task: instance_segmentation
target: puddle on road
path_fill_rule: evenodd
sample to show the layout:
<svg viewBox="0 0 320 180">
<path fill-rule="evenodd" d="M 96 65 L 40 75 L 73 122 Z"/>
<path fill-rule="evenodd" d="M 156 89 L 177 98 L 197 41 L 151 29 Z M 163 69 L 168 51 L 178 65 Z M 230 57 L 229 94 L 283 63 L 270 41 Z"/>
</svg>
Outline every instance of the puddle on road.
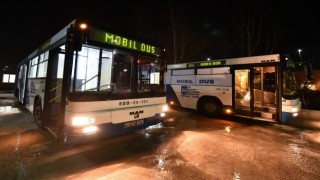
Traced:
<svg viewBox="0 0 320 180">
<path fill-rule="evenodd" d="M 234 172 L 233 175 L 233 180 L 240 180 L 240 173 Z"/>
<path fill-rule="evenodd" d="M 230 126 L 225 126 L 225 132 L 230 133 L 231 132 L 231 128 L 233 127 Z"/>
<path fill-rule="evenodd" d="M 298 145 L 299 144 L 290 143 L 289 146 L 290 149 L 293 154 L 300 154 L 300 149 Z"/>
</svg>

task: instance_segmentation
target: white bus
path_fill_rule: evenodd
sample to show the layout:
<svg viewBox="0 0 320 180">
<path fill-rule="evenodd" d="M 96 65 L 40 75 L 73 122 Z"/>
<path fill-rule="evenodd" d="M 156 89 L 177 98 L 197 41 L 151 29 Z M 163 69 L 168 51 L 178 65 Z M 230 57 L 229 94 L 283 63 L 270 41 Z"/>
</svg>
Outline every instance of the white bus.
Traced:
<svg viewBox="0 0 320 180">
<path fill-rule="evenodd" d="M 88 21 L 77 19 L 71 22 L 26 58 L 18 65 L 15 96 L 34 116 L 36 124 L 41 128 L 49 130 L 58 140 L 67 143 L 72 143 L 99 135 L 112 136 L 133 131 L 157 124 L 163 120 L 167 109 L 166 98 L 163 83 L 164 61 L 162 57 L 163 49 L 149 43 L 115 33 L 103 27 Z"/>
<path fill-rule="evenodd" d="M 167 98 L 167 103 L 173 106 L 179 106 L 185 108 L 194 109 L 204 114 L 209 115 L 229 114 L 261 120 L 283 123 L 285 123 L 297 116 L 301 108 L 301 103 L 297 91 L 297 86 L 293 72 L 287 65 L 286 59 L 282 59 L 278 53 L 271 55 L 267 55 L 227 59 L 221 60 L 197 62 L 167 65 L 167 70 L 165 74 L 165 79 Z"/>
</svg>

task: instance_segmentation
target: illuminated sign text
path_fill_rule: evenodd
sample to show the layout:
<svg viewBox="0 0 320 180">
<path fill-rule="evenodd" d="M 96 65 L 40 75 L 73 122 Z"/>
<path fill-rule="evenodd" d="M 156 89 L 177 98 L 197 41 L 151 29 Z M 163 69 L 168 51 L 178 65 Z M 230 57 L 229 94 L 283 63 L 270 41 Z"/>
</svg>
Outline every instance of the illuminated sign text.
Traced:
<svg viewBox="0 0 320 180">
<path fill-rule="evenodd" d="M 95 29 L 93 29 L 90 31 L 89 38 L 91 40 L 93 40 L 104 43 L 120 47 L 133 50 L 138 51 L 145 53 L 157 55 L 160 55 L 161 49 L 158 47 L 145 43 L 134 40 L 126 37 Z"/>
<path fill-rule="evenodd" d="M 191 63 L 187 64 L 187 68 L 192 68 L 207 67 L 217 66 L 221 66 L 225 65 L 225 61 L 207 61 L 209 62 L 205 62 Z"/>
</svg>

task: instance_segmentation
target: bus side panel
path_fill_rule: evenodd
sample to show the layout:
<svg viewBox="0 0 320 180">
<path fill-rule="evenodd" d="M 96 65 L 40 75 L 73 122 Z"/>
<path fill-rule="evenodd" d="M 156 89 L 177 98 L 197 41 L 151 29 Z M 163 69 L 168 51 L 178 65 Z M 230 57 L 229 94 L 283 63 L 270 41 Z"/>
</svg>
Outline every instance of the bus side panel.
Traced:
<svg viewBox="0 0 320 180">
<path fill-rule="evenodd" d="M 28 87 L 29 91 L 28 89 L 29 96 L 28 94 L 29 102 L 28 100 L 29 104 L 27 107 L 27 109 L 31 112 L 33 112 L 35 98 L 36 96 L 40 96 L 42 102 L 42 106 L 43 106 L 44 94 L 45 84 L 45 80 L 44 78 L 42 79 L 29 79 Z"/>
<path fill-rule="evenodd" d="M 200 93 L 199 94 L 200 98 L 204 96 L 210 96 L 218 98 L 222 103 L 225 106 L 232 106 L 232 87 L 222 86 L 198 86 L 197 89 Z"/>
<path fill-rule="evenodd" d="M 174 95 L 172 95 L 173 99 L 169 99 L 170 98 L 169 94 L 167 97 L 168 99 L 170 104 L 171 104 L 170 101 L 174 101 L 175 105 L 180 106 L 185 108 L 196 109 L 196 105 L 199 98 L 199 90 L 198 92 L 195 88 L 194 90 L 193 87 L 196 88 L 195 86 L 183 85 L 171 85 L 172 90 Z"/>
<path fill-rule="evenodd" d="M 166 87 L 166 101 L 167 103 L 172 105 L 181 107 L 181 105 L 176 93 L 172 86 L 173 85 L 167 84 Z"/>
<path fill-rule="evenodd" d="M 224 105 L 232 106 L 232 89 L 231 87 L 223 86 L 199 86 L 177 85 L 167 85 L 167 101 L 169 104 L 172 100 L 174 103 L 174 105 L 179 106 L 186 108 L 195 109 L 197 108 L 197 104 L 199 99 L 204 96 L 210 96 L 218 98 L 222 103 Z"/>
</svg>

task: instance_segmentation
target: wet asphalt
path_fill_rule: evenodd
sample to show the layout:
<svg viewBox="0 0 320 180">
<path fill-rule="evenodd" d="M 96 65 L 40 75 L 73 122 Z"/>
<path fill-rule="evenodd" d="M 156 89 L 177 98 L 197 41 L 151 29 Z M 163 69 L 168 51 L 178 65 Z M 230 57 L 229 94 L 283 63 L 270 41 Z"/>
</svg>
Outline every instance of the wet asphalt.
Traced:
<svg viewBox="0 0 320 180">
<path fill-rule="evenodd" d="M 297 127 L 266 122 L 226 117 L 214 118 L 203 116 L 193 111 L 178 109 L 171 109 L 168 113 L 166 120 L 160 125 L 151 129 L 143 130 L 112 138 L 107 138 L 76 145 L 64 145 L 57 143 L 48 131 L 38 129 L 33 121 L 32 115 L 18 105 L 13 98 L 1 98 L 0 109 L 0 179 L 140 179 L 257 179 L 320 179 L 320 143 L 306 135 L 306 131 L 310 133 L 318 133 L 318 130 L 308 130 Z"/>
</svg>

